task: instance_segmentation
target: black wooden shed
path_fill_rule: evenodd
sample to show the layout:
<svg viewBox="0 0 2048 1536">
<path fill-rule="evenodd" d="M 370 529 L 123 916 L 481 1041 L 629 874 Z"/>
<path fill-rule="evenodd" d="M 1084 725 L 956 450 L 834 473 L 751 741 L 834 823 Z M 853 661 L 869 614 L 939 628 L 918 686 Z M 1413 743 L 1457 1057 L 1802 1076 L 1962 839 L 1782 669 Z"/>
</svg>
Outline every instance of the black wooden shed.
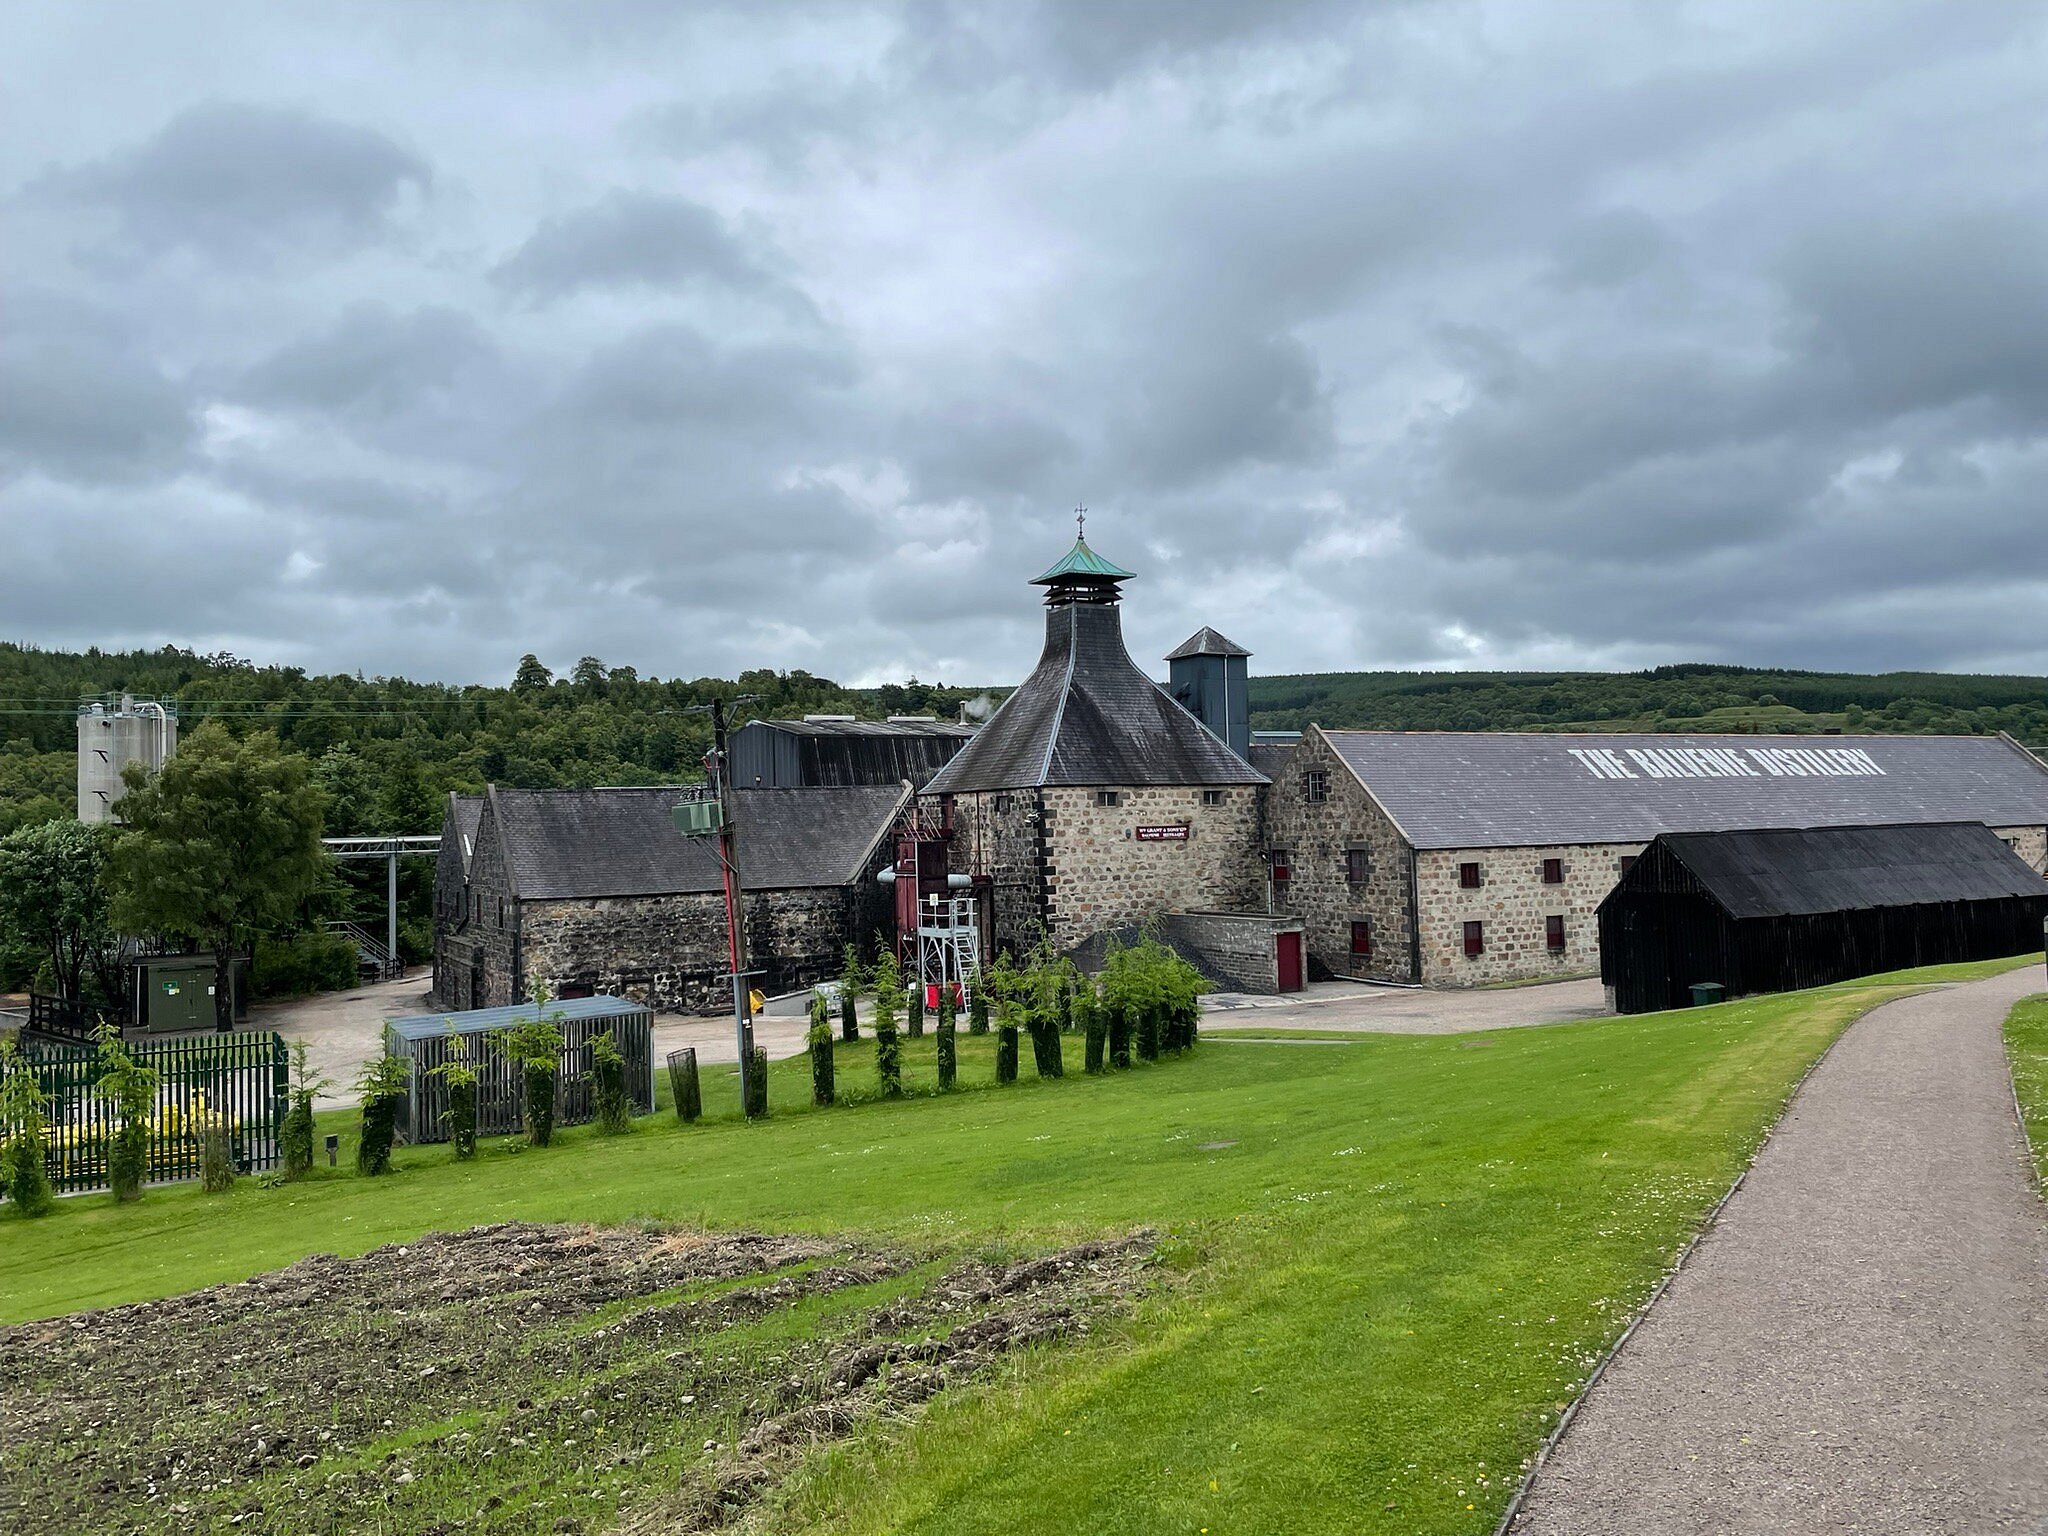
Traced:
<svg viewBox="0 0 2048 1536">
<path fill-rule="evenodd" d="M 1602 975 L 1617 1012 L 1633 1013 L 1685 1006 L 1695 983 L 1719 983 L 1729 996 L 1797 989 L 1904 967 L 2024 954 L 2042 947 L 2048 882 L 1981 822 L 1662 834 L 1652 841 L 1598 910 Z"/>
</svg>

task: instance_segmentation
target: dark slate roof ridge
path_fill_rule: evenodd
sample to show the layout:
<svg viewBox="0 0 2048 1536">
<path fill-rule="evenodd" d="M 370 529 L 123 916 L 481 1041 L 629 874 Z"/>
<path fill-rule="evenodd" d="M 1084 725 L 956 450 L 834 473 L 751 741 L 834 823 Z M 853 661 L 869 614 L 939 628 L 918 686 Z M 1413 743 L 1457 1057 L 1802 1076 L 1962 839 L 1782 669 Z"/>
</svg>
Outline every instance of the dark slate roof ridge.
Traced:
<svg viewBox="0 0 2048 1536">
<path fill-rule="evenodd" d="M 1047 609 L 1046 645 L 1031 673 L 965 747 L 924 788 L 934 794 L 1045 787 L 1260 784 L 1270 782 L 1264 774 L 1236 754 L 1133 662 L 1122 637 L 1120 605 L 1109 603 L 1069 603 Z M 1163 737 L 1138 736 L 1156 727 Z"/>
<path fill-rule="evenodd" d="M 1252 653 L 1231 641 L 1211 626 L 1204 626 L 1162 659 L 1170 661 L 1204 655 L 1213 655 L 1227 657 L 1250 657 Z"/>
</svg>

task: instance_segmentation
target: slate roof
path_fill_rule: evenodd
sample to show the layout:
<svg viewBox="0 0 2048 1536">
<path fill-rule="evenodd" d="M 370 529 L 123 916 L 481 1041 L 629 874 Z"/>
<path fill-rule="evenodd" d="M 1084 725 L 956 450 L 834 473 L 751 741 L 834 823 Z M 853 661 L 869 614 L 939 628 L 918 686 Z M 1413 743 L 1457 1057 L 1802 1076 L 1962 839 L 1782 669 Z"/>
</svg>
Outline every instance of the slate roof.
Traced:
<svg viewBox="0 0 2048 1536">
<path fill-rule="evenodd" d="M 1417 848 L 1464 848 L 1646 842 L 1661 833 L 1966 821 L 1992 826 L 2048 826 L 2048 767 L 2003 737 L 1387 732 L 1327 730 L 1327 741 Z"/>
<path fill-rule="evenodd" d="M 722 888 L 716 838 L 685 838 L 672 826 L 671 809 L 695 788 L 663 787 L 535 791 L 493 788 L 488 811 L 505 857 L 512 892 L 522 899 L 594 898 L 709 892 Z M 861 877 L 878 843 L 888 834 L 910 793 L 900 786 L 744 789 L 735 791 L 735 821 L 743 882 L 749 891 L 845 885 Z"/>
<path fill-rule="evenodd" d="M 475 840 L 483 810 L 484 796 L 450 794 L 446 819 L 447 825 L 444 830 L 451 830 L 457 835 L 463 873 L 467 874 L 474 852 Z"/>
<path fill-rule="evenodd" d="M 1697 879 L 1708 894 L 1736 919 L 2019 898 L 2048 899 L 2048 882 L 1981 822 L 1664 834 L 1658 844 Z M 1631 872 L 1617 888 L 1616 898 L 1626 900 Z"/>
<path fill-rule="evenodd" d="M 1045 647 L 1035 670 L 952 760 L 925 787 L 925 793 L 954 793 L 1047 786 L 1227 785 L 1265 783 L 1266 778 L 1207 730 L 1131 662 L 1122 637 L 1119 607 L 1114 602 L 1060 602 L 1048 608 Z"/>
<path fill-rule="evenodd" d="M 1249 657 L 1252 653 L 1231 641 L 1212 628 L 1206 625 L 1163 658 L 1170 661 L 1206 655 L 1225 657 Z"/>
</svg>

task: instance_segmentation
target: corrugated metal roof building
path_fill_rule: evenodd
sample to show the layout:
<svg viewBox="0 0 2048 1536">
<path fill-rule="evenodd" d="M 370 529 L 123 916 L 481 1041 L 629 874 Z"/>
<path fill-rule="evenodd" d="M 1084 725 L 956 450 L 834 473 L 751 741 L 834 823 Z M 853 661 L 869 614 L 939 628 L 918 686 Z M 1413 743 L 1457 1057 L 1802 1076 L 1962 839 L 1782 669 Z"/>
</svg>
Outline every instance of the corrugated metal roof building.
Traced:
<svg viewBox="0 0 2048 1536">
<path fill-rule="evenodd" d="M 1263 835 L 1277 906 L 1303 915 L 1314 960 L 1330 974 L 1453 985 L 1597 972 L 1600 966 L 1598 905 L 1646 845 L 1661 834 L 1969 821 L 1991 828 L 2035 870 L 2048 860 L 2048 767 L 2004 737 L 1388 732 L 1311 729 L 1274 778 Z"/>
<path fill-rule="evenodd" d="M 756 719 L 733 731 L 728 738 L 733 784 L 741 788 L 893 786 L 906 782 L 922 787 L 950 761 L 975 734 L 973 727 L 922 717 L 893 717 L 885 722 L 810 715 L 802 719 Z"/>
<path fill-rule="evenodd" d="M 1655 837 L 1598 910 L 1603 980 L 1618 1011 L 1629 1013 L 1685 1006 L 1694 984 L 1717 984 L 1729 996 L 1796 989 L 1900 968 L 2026 954 L 2041 946 L 2048 882 L 1981 822 L 1669 833 Z"/>
</svg>

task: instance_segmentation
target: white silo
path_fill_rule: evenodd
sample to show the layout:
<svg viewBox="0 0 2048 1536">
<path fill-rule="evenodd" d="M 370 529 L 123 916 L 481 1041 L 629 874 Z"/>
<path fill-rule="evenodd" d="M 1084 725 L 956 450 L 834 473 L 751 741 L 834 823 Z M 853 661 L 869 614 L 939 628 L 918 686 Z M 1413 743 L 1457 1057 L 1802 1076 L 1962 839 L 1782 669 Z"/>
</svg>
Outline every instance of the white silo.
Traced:
<svg viewBox="0 0 2048 1536">
<path fill-rule="evenodd" d="M 128 764 L 138 762 L 154 773 L 175 750 L 178 724 L 174 705 L 122 695 L 117 700 L 96 700 L 80 705 L 77 717 L 77 814 L 80 822 L 95 823 L 119 819 L 114 808 L 126 789 L 121 773 Z"/>
</svg>

